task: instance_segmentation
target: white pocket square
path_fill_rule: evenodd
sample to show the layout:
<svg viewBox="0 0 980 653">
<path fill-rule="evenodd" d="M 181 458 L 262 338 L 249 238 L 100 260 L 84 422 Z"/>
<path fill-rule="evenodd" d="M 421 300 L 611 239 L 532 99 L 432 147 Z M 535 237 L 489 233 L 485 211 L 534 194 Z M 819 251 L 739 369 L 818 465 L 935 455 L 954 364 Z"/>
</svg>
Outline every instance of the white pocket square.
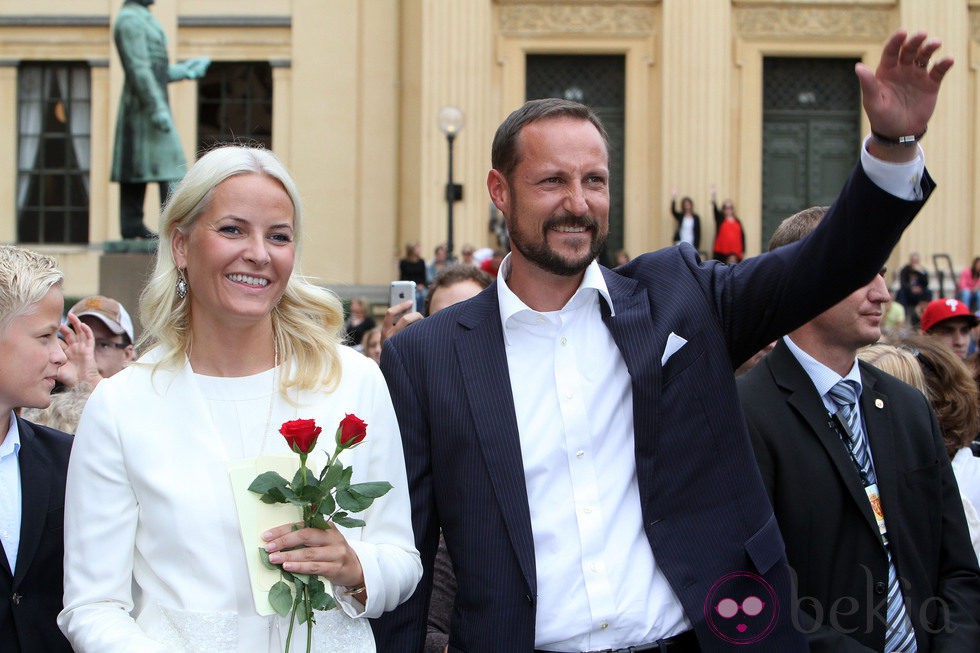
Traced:
<svg viewBox="0 0 980 653">
<path fill-rule="evenodd" d="M 665 349 L 661 361 L 661 366 L 665 365 L 669 358 L 683 347 L 688 341 L 684 338 L 679 336 L 675 333 L 671 332 L 668 337 Z"/>
</svg>

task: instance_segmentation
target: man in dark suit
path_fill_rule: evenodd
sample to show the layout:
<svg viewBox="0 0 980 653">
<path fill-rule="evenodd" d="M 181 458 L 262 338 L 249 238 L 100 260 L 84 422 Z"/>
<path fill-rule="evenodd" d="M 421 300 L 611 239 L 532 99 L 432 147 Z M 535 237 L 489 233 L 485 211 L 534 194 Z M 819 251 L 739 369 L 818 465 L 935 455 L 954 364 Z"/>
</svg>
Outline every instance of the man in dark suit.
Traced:
<svg viewBox="0 0 980 653">
<path fill-rule="evenodd" d="M 71 648 L 55 623 L 62 606 L 64 493 L 71 438 L 68 434 L 19 419 L 13 409 L 20 407 L 47 407 L 58 368 L 67 360 L 57 336 L 63 307 L 60 273 L 51 258 L 14 247 L 0 245 L 0 598 L 0 651 L 7 653 L 70 653 Z"/>
<path fill-rule="evenodd" d="M 595 263 L 608 231 L 608 148 L 602 124 L 586 106 L 555 99 L 528 102 L 504 121 L 495 136 L 487 190 L 506 219 L 513 247 L 494 284 L 479 295 L 406 329 L 384 344 L 382 361 L 403 436 L 417 542 L 426 572 L 412 599 L 374 623 L 379 651 L 421 651 L 438 532 L 441 526 L 458 581 L 448 649 L 452 651 L 587 651 L 600 650 L 723 651 L 739 644 L 746 651 L 795 651 L 806 646 L 789 619 L 790 579 L 782 541 L 750 449 L 731 370 L 769 342 L 833 304 L 876 271 L 932 187 L 914 150 L 889 145 L 902 134 L 915 141 L 931 115 L 941 79 L 953 60 L 927 65 L 939 42 L 898 32 L 887 42 L 876 74 L 859 66 L 868 117 L 880 140 L 871 141 L 826 224 L 803 243 L 734 266 L 702 261 L 687 244 L 640 256 L 614 272 Z M 737 597 L 745 618 L 728 609 Z M 898 163 L 890 175 L 878 158 Z M 881 189 L 900 187 L 903 199 Z"/>
<path fill-rule="evenodd" d="M 878 274 L 867 284 L 781 340 L 766 358 L 737 382 L 758 462 L 784 538 L 795 581 L 794 609 L 800 608 L 801 627 L 810 634 L 812 650 L 841 651 L 975 651 L 980 641 L 980 577 L 956 483 L 937 422 L 922 392 L 856 359 L 857 350 L 881 338 L 882 304 L 890 299 L 884 276 Z M 769 249 L 787 245 L 806 234 L 822 219 L 825 209 L 817 206 L 787 219 L 775 232 Z"/>
</svg>

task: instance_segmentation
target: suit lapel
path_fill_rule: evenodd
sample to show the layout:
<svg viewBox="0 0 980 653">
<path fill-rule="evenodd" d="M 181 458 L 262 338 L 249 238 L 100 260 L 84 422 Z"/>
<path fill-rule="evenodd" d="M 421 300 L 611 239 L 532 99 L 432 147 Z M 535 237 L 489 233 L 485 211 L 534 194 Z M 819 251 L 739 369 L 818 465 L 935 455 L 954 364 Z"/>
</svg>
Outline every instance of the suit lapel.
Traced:
<svg viewBox="0 0 980 653">
<path fill-rule="evenodd" d="M 514 549 L 533 596 L 537 591 L 533 539 L 519 434 L 500 319 L 495 283 L 471 301 L 470 309 L 461 314 L 458 322 L 460 326 L 454 345 L 463 380 L 465 393 L 490 479 Z"/>
<path fill-rule="evenodd" d="M 18 457 L 21 478 L 22 500 L 20 539 L 13 582 L 15 589 L 26 574 L 39 547 L 48 511 L 50 484 L 46 471 L 52 463 L 40 448 L 36 446 L 34 431 L 28 423 L 18 418 L 17 422 L 21 441 L 21 447 Z"/>
<path fill-rule="evenodd" d="M 861 513 L 868 527 L 878 538 L 878 528 L 862 483 L 851 458 L 846 448 L 810 378 L 781 339 L 769 357 L 771 370 L 777 383 L 789 392 L 788 403 L 807 423 L 814 437 L 819 441 L 826 453 L 836 473 Z M 862 412 L 867 410 L 862 402 Z"/>
<path fill-rule="evenodd" d="M 649 513 L 654 494 L 649 487 L 657 478 L 653 465 L 656 453 L 662 370 L 659 358 L 663 353 L 670 330 L 668 323 L 657 323 L 656 317 L 667 313 L 657 311 L 654 301 L 644 290 L 640 290 L 636 281 L 602 267 L 602 272 L 611 298 L 614 304 L 615 315 L 612 314 L 604 299 L 600 297 L 601 315 L 623 357 L 630 375 L 633 397 L 634 445 L 641 502 L 645 515 Z"/>
</svg>

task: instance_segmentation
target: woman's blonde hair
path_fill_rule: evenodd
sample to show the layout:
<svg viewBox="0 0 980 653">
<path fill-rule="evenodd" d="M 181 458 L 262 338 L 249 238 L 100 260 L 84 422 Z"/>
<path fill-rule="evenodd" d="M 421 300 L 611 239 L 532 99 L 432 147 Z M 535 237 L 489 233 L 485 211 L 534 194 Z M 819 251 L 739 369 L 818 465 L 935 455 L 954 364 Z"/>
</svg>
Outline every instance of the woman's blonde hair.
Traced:
<svg viewBox="0 0 980 653">
<path fill-rule="evenodd" d="M 161 344 L 168 352 L 157 365 L 178 366 L 191 346 L 189 299 L 179 297 L 175 290 L 183 272 L 177 269 L 172 250 L 173 235 L 178 231 L 186 235 L 210 205 L 215 187 L 233 176 L 251 174 L 268 176 L 278 181 L 289 197 L 294 211 L 293 228 L 297 259 L 302 232 L 301 203 L 294 181 L 278 158 L 268 150 L 236 145 L 217 147 L 206 153 L 193 165 L 168 198 L 160 220 L 159 243 L 155 271 L 140 297 L 140 315 L 144 330 L 138 346 L 142 349 L 151 344 Z M 339 382 L 341 371 L 339 352 L 344 309 L 336 295 L 301 276 L 295 267 L 281 298 L 272 311 L 272 328 L 281 360 L 293 363 L 282 365 L 280 383 L 282 394 L 292 387 L 303 390 L 318 389 L 333 390 Z"/>
<path fill-rule="evenodd" d="M 905 348 L 889 344 L 878 343 L 864 347 L 858 351 L 858 358 L 920 390 L 923 394 L 928 396 L 926 384 L 921 368 L 914 354 Z"/>
<path fill-rule="evenodd" d="M 61 284 L 63 280 L 63 275 L 53 258 L 22 248 L 6 245 L 0 245 L 0 333 L 1 335 L 15 318 L 25 314 L 44 298 L 53 286 Z"/>
</svg>

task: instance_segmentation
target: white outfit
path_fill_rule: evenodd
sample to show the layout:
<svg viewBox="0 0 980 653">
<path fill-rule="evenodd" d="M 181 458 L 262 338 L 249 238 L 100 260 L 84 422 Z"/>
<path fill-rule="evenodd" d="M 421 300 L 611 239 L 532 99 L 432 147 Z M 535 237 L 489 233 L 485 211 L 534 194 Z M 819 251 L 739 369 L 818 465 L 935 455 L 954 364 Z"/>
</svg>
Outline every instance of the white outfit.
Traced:
<svg viewBox="0 0 980 653">
<path fill-rule="evenodd" d="M 958 449 L 952 460 L 953 471 L 963 499 L 965 513 L 974 549 L 980 560 L 980 517 L 976 508 L 980 505 L 980 458 L 973 455 L 969 446 Z"/>
<path fill-rule="evenodd" d="M 375 651 L 374 640 L 367 617 L 375 617 L 408 599 L 421 576 L 421 564 L 414 543 L 401 439 L 387 388 L 377 364 L 346 347 L 339 347 L 344 377 L 333 394 L 290 391 L 293 406 L 272 389 L 279 370 L 248 377 L 218 379 L 196 375 L 187 362 L 177 371 L 137 363 L 97 385 L 82 415 L 69 466 L 66 506 L 65 606 L 58 624 L 79 653 L 219 651 L 230 653 L 282 652 L 289 620 L 255 613 L 227 463 L 262 453 L 290 453 L 277 428 L 286 420 L 313 418 L 323 429 L 320 442 L 307 465 L 317 472 L 334 448 L 334 431 L 346 413 L 355 414 L 369 424 L 366 442 L 340 456 L 343 463 L 354 467 L 353 482 L 388 481 L 395 487 L 358 516 L 366 521 L 365 528 L 341 529 L 362 564 L 369 599 L 364 606 L 343 595 L 344 587 L 331 588 L 340 609 L 317 613 L 313 651 Z M 295 626 L 290 650 L 305 650 L 306 624 Z M 155 349 L 140 360 L 151 364 L 162 357 Z"/>
<path fill-rule="evenodd" d="M 962 494 L 969 498 L 974 506 L 980 506 L 980 458 L 973 455 L 970 447 L 963 447 L 958 450 L 954 456 L 951 463 L 956 480 Z"/>
</svg>

